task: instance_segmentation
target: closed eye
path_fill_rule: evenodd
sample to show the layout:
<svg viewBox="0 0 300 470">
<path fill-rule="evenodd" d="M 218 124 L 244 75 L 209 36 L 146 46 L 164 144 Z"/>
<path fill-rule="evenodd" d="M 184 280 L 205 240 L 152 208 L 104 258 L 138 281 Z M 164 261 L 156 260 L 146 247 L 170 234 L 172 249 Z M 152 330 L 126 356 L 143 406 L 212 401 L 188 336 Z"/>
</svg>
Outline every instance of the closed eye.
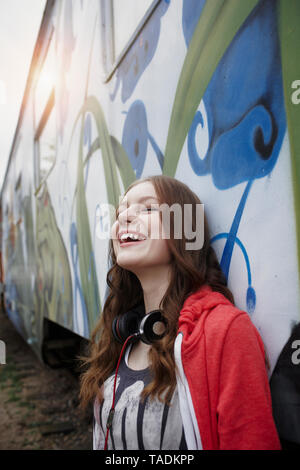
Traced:
<svg viewBox="0 0 300 470">
<path fill-rule="evenodd" d="M 146 208 L 142 208 L 141 211 L 158 211 L 159 209 L 155 207 L 144 207 Z M 122 212 L 122 210 L 120 210 L 120 207 L 116 212 L 116 218 L 117 220 L 120 214 L 120 212 Z"/>
<path fill-rule="evenodd" d="M 146 211 L 150 211 L 148 210 L 153 211 L 157 211 L 159 210 L 157 206 L 156 208 L 155 205 L 151 205 L 151 206 L 145 208 Z"/>
</svg>

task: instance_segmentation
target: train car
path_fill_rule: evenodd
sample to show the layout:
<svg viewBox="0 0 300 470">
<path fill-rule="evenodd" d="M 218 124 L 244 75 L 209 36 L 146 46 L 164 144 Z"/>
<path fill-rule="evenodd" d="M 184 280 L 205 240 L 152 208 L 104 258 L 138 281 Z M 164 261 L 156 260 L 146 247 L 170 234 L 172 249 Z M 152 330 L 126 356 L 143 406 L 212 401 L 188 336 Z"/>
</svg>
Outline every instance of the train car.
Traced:
<svg viewBox="0 0 300 470">
<path fill-rule="evenodd" d="M 275 370 L 274 393 L 281 389 L 279 359 L 285 355 L 286 384 L 293 389 L 300 362 L 299 298 L 300 230 L 299 194 L 300 174 L 300 69 L 299 58 L 300 36 L 300 1 L 294 0 L 47 0 L 33 57 L 1 194 L 2 232 L 2 255 L 5 310 L 20 333 L 42 360 L 46 337 L 57 341 L 54 325 L 66 333 L 88 340 L 101 312 L 107 293 L 109 226 L 112 220 L 111 206 L 115 208 L 128 185 L 137 178 L 154 174 L 165 174 L 183 181 L 201 198 L 212 230 L 211 241 L 238 307 L 247 311 L 263 338 L 270 363 L 270 380 Z M 295 406 L 300 396 L 293 396 L 289 407 Z"/>
</svg>

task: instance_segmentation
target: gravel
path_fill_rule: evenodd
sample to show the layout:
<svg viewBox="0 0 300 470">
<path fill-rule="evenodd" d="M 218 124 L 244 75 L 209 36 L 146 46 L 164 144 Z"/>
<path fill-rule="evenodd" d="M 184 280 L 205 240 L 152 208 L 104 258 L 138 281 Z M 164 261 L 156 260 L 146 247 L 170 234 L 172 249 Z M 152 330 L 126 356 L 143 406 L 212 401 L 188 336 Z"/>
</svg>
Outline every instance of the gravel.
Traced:
<svg viewBox="0 0 300 470">
<path fill-rule="evenodd" d="M 92 450 L 92 414 L 91 407 L 85 414 L 78 409 L 78 398 L 79 388 L 78 379 L 66 368 L 53 369 L 46 365 L 41 363 L 29 346 L 19 334 L 5 313 L 0 309 L 0 339 L 6 343 L 6 364 L 0 364 L 0 450 Z"/>
</svg>

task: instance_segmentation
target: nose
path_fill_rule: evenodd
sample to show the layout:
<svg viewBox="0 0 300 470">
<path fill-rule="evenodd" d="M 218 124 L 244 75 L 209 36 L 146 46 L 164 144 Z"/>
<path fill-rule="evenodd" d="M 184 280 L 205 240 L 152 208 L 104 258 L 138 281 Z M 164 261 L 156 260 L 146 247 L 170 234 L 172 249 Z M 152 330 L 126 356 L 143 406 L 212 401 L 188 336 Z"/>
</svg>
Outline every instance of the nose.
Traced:
<svg viewBox="0 0 300 470">
<path fill-rule="evenodd" d="M 118 215 L 119 224 L 122 225 L 129 223 L 136 218 L 138 212 L 137 209 L 132 206 L 130 206 L 120 212 L 119 217 Z"/>
</svg>

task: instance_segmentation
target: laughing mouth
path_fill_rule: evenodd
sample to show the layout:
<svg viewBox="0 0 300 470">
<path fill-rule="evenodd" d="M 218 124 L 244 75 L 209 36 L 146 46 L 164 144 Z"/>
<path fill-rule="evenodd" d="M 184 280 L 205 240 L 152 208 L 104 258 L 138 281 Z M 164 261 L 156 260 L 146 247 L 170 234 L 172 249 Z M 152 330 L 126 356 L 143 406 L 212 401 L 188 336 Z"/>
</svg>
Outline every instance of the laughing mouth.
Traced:
<svg viewBox="0 0 300 470">
<path fill-rule="evenodd" d="M 145 238 L 143 235 L 132 233 L 124 233 L 120 235 L 122 236 L 117 237 L 119 238 L 120 245 L 139 243 L 146 240 L 146 236 Z"/>
</svg>

